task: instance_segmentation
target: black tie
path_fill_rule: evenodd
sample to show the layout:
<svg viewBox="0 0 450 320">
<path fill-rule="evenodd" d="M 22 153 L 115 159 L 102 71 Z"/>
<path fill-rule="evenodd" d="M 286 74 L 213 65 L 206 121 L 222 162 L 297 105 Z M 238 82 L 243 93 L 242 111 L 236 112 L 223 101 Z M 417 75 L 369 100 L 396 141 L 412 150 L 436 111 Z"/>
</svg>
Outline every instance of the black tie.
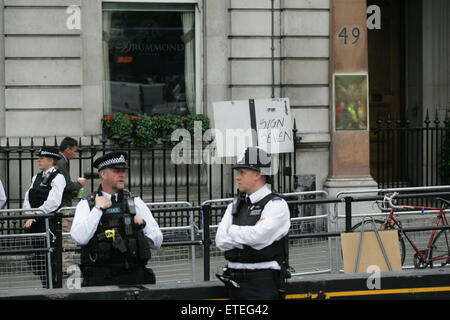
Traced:
<svg viewBox="0 0 450 320">
<path fill-rule="evenodd" d="M 117 196 L 116 195 L 112 195 L 111 198 L 111 203 L 113 204 L 117 203 L 117 197 L 116 199 Z"/>
</svg>

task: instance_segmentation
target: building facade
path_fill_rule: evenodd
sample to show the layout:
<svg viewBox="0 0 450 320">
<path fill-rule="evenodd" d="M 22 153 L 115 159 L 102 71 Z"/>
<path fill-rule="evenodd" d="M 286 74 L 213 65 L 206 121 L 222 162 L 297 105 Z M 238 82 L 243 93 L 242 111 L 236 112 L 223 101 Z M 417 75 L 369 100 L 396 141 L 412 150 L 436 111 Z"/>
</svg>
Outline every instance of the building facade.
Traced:
<svg viewBox="0 0 450 320">
<path fill-rule="evenodd" d="M 301 141 L 297 149 L 297 174 L 306 179 L 312 175 L 317 189 L 328 189 L 333 194 L 342 189 L 357 188 L 377 188 L 371 172 L 370 128 L 378 116 L 408 117 L 412 122 L 421 123 L 428 110 L 443 117 L 450 104 L 449 5 L 446 0 L 421 1 L 373 0 L 134 0 L 0 0 L 0 143 L 20 137 L 87 137 L 101 134 L 101 118 L 114 112 L 158 114 L 164 113 L 212 115 L 212 102 L 288 97 Z M 345 120 L 339 118 L 345 111 L 339 110 L 340 88 L 352 75 L 361 77 L 359 108 Z M 349 123 L 356 118 L 355 127 Z"/>
</svg>

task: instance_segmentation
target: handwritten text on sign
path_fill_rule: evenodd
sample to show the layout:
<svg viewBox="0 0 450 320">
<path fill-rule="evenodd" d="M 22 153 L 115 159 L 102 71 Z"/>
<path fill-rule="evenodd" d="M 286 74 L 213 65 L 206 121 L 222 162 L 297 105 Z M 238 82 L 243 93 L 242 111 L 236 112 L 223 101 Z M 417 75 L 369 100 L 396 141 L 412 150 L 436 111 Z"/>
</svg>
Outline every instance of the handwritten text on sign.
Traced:
<svg viewBox="0 0 450 320">
<path fill-rule="evenodd" d="M 289 103 L 289 99 L 271 99 L 269 100 L 255 100 L 255 110 L 257 122 L 258 144 L 260 146 L 272 153 L 278 153 L 293 152 L 293 136 Z"/>
</svg>

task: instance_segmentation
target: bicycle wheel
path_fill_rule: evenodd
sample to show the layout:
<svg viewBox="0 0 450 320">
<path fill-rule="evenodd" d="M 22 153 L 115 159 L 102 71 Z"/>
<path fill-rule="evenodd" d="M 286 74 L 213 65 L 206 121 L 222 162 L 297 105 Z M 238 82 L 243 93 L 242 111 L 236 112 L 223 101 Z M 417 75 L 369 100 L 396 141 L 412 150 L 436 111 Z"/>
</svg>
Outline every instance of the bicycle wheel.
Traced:
<svg viewBox="0 0 450 320">
<path fill-rule="evenodd" d="M 433 241 L 432 246 L 430 250 L 430 259 L 435 259 L 437 258 L 442 260 L 430 261 L 430 269 L 435 265 L 442 267 L 450 263 L 450 259 L 448 258 L 450 255 L 450 230 L 441 230 L 437 235 Z"/>
<path fill-rule="evenodd" d="M 374 231 L 373 226 L 372 220 L 366 220 L 362 222 L 360 222 L 353 226 L 351 230 L 354 231 L 362 231 L 361 227 L 363 223 L 364 222 L 364 231 Z M 400 251 L 401 265 L 403 265 L 405 260 L 406 250 L 405 244 L 402 233 L 398 230 L 399 244 Z M 374 220 L 375 225 L 378 231 L 379 230 L 386 230 L 385 225 L 385 221 L 381 220 Z"/>
</svg>

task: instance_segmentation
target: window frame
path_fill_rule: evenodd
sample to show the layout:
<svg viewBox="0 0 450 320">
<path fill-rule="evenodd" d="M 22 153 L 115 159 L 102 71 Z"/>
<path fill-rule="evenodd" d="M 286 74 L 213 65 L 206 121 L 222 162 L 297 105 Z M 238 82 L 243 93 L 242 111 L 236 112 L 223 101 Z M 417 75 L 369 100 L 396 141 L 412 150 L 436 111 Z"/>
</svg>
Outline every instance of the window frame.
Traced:
<svg viewBox="0 0 450 320">
<path fill-rule="evenodd" d="M 101 15 L 103 20 L 103 3 L 154 3 L 187 4 L 194 4 L 195 20 L 195 93 L 195 99 L 196 103 L 195 110 L 195 114 L 203 114 L 204 109 L 203 102 L 203 66 L 201 56 L 202 58 L 203 46 L 203 36 L 202 13 L 201 9 L 203 6 L 203 0 L 179 0 L 175 1 L 167 0 L 101 0 Z M 102 90 L 102 106 L 103 110 L 102 113 L 104 113 L 104 103 L 105 101 L 104 90 Z M 102 58 L 102 65 L 103 75 L 105 65 Z M 102 87 L 103 89 L 105 79 L 102 76 Z"/>
</svg>

